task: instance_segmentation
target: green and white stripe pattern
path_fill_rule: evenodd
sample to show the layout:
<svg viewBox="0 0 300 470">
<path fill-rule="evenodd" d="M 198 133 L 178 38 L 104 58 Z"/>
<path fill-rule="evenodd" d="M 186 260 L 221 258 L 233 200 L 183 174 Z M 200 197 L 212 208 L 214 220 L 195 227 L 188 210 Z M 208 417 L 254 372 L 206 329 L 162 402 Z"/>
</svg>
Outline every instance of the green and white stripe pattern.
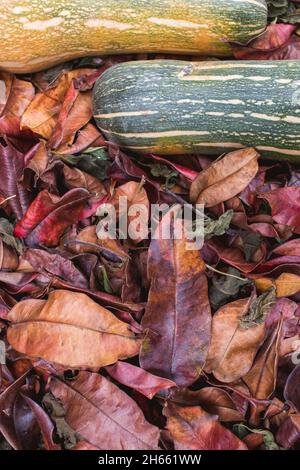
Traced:
<svg viewBox="0 0 300 470">
<path fill-rule="evenodd" d="M 300 159 L 300 61 L 218 61 L 191 63 L 182 61 L 156 60 L 154 61 L 141 61 L 119 64 L 106 71 L 96 83 L 94 93 L 94 113 L 98 126 L 108 139 L 123 147 L 138 153 L 156 152 L 162 154 L 190 153 L 219 154 L 223 152 L 250 146 L 255 146 L 262 155 L 277 158 Z"/>
</svg>

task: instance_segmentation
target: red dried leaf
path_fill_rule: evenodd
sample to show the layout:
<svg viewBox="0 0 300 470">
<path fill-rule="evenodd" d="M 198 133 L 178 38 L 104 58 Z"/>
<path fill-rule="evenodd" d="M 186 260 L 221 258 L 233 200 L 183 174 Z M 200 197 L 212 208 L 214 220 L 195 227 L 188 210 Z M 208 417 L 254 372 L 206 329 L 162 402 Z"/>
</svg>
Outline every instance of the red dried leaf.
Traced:
<svg viewBox="0 0 300 470">
<path fill-rule="evenodd" d="M 19 238 L 26 238 L 27 245 L 32 247 L 42 245 L 50 247 L 58 245 L 60 238 L 66 229 L 71 225 L 93 214 L 98 206 L 106 200 L 106 197 L 96 197 L 93 201 L 89 192 L 85 189 L 77 188 L 71 190 L 60 198 L 51 194 L 46 190 L 40 192 L 29 208 L 22 220 L 15 226 L 14 235 Z"/>
<path fill-rule="evenodd" d="M 136 403 L 115 385 L 100 375 L 95 373 L 81 372 L 74 381 L 66 383 L 54 377 L 50 384 L 50 389 L 54 396 L 61 401 L 66 412 L 65 418 L 68 424 L 89 444 L 99 449 L 106 450 L 147 450 L 156 449 L 158 445 L 159 429 L 148 423 Z"/>
<path fill-rule="evenodd" d="M 279 188 L 272 191 L 261 194 L 259 197 L 267 200 L 270 205 L 272 210 L 272 214 L 273 218 L 277 223 L 287 225 L 293 228 L 294 233 L 300 234 L 300 187 L 292 186 L 291 187 Z"/>
<path fill-rule="evenodd" d="M 265 32 L 246 46 L 234 44 L 232 44 L 233 52 L 235 57 L 240 60 L 271 60 L 294 59 L 299 59 L 300 55 L 300 44 L 298 36 L 292 35 L 297 27 L 298 26 L 287 24 L 278 23 L 280 24 L 272 24 L 268 26 Z"/>
<path fill-rule="evenodd" d="M 176 387 L 176 383 L 164 378 L 156 376 L 144 370 L 129 363 L 122 362 L 118 361 L 115 365 L 106 367 L 106 371 L 108 372 L 110 376 L 120 383 L 137 391 L 151 400 L 159 391 L 171 389 L 172 387 Z"/>
<path fill-rule="evenodd" d="M 285 387 L 284 391 L 284 395 L 285 399 L 294 405 L 294 406 L 298 411 L 300 414 L 300 390 L 299 386 L 300 382 L 300 365 L 297 365 L 291 373 L 288 378 Z"/>
<path fill-rule="evenodd" d="M 176 450 L 247 450 L 247 446 L 228 430 L 219 423 L 216 416 L 211 415 L 203 410 L 201 407 L 180 407 L 169 402 L 163 411 L 168 420 L 167 426 L 173 439 Z"/>
<path fill-rule="evenodd" d="M 211 319 L 206 276 L 204 275 L 205 265 L 198 250 L 187 250 L 188 241 L 184 236 L 181 240 L 163 239 L 158 235 L 166 232 L 170 216 L 168 213 L 163 218 L 157 229 L 157 239 L 152 239 L 149 250 L 148 269 L 148 275 L 151 280 L 151 285 L 145 314 L 142 320 L 142 324 L 145 334 L 140 357 L 142 367 L 156 375 L 162 376 L 174 381 L 180 386 L 187 386 L 191 384 L 199 377 L 205 361 L 210 341 L 210 329 Z M 173 218 L 171 224 L 171 233 L 182 228 L 182 222 Z"/>
</svg>

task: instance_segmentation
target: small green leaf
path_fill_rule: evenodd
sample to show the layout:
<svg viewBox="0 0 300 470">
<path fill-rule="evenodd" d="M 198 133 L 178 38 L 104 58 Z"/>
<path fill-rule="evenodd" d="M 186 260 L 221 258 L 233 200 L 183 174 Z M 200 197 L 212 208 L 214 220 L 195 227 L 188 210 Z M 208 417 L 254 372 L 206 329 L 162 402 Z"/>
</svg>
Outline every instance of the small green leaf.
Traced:
<svg viewBox="0 0 300 470">
<path fill-rule="evenodd" d="M 233 210 L 228 210 L 216 220 L 206 218 L 204 224 L 204 235 L 206 240 L 207 240 L 215 236 L 220 236 L 226 233 L 230 226 L 232 220 L 233 214 Z"/>
<path fill-rule="evenodd" d="M 247 313 L 240 320 L 240 324 L 242 328 L 247 329 L 263 323 L 264 323 L 266 317 L 270 311 L 276 300 L 276 289 L 273 287 L 267 291 L 260 296 L 254 299 L 250 305 Z"/>
<path fill-rule="evenodd" d="M 164 178 L 165 180 L 165 184 L 166 188 L 170 189 L 177 183 L 179 175 L 178 171 L 174 169 L 169 167 L 168 165 L 160 164 L 153 164 L 155 165 L 151 165 L 151 175 L 155 177 Z"/>
<path fill-rule="evenodd" d="M 107 180 L 107 169 L 111 162 L 106 147 L 97 147 L 93 148 L 91 147 L 82 153 L 78 155 L 60 155 L 63 161 L 70 165 L 74 166 L 87 173 L 102 181 Z"/>
<path fill-rule="evenodd" d="M 4 242 L 16 250 L 18 254 L 22 254 L 24 248 L 22 242 L 13 235 L 14 226 L 8 220 L 4 218 L 0 218 L 0 235 L 1 235 Z"/>
<path fill-rule="evenodd" d="M 106 292 L 112 295 L 113 291 L 111 287 L 108 275 L 106 269 L 104 265 L 100 265 L 99 268 L 101 272 L 102 276 L 103 285 L 105 292 Z"/>
<path fill-rule="evenodd" d="M 266 450 L 280 450 L 280 448 L 276 442 L 275 441 L 274 435 L 269 431 L 264 429 L 252 429 L 241 423 L 233 425 L 233 431 L 240 439 L 244 439 L 245 437 L 251 433 L 260 434 L 263 436 L 264 444 Z"/>
</svg>

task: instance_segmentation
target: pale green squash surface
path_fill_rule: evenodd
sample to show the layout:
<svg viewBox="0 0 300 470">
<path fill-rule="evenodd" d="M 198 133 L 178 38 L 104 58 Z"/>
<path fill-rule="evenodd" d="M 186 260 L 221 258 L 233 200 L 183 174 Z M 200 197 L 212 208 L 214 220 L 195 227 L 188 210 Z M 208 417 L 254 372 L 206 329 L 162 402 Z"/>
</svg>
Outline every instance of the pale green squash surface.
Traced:
<svg viewBox="0 0 300 470">
<path fill-rule="evenodd" d="M 177 154 L 186 153 L 219 154 L 223 152 L 254 145 L 263 156 L 277 158 L 300 159 L 300 61 L 220 61 L 191 63 L 182 61 L 157 60 L 159 61 L 139 61 L 120 64 L 109 69 L 97 81 L 94 91 L 94 113 L 98 126 L 108 139 L 127 149 L 139 153 Z"/>
</svg>

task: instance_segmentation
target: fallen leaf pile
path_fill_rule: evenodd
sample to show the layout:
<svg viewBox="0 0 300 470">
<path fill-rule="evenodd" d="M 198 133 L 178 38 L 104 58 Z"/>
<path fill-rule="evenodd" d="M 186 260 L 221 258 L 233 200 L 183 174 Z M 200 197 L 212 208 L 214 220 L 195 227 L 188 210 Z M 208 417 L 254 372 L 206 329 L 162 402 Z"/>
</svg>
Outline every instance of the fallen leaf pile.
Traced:
<svg viewBox="0 0 300 470">
<path fill-rule="evenodd" d="M 0 72 L 0 449 L 73 450 L 261 450 L 300 449 L 300 169 L 292 163 L 263 161 L 254 148 L 238 150 L 214 159 L 202 155 L 166 157 L 150 154 L 137 158 L 105 140 L 93 122 L 91 103 L 93 85 L 105 69 L 127 57 L 72 61 L 44 72 L 18 77 Z M 265 32 L 246 46 L 232 45 L 237 59 L 281 59 L 300 58 L 299 2 L 269 2 L 271 24 Z M 176 215 L 183 203 L 204 204 L 204 243 L 195 250 L 187 250 L 188 238 L 149 236 L 148 225 L 152 204 L 166 204 L 173 209 L 157 220 L 156 235 L 164 231 L 170 222 L 172 234 L 182 229 L 182 222 Z M 120 229 L 116 240 L 99 237 L 99 230 L 107 230 L 105 218 L 98 213 L 108 201 L 116 208 L 117 222 L 135 223 L 136 215 L 130 210 L 133 205 L 143 206 L 146 229 L 125 238 Z M 120 197 L 128 198 L 127 209 L 120 204 Z"/>
</svg>

